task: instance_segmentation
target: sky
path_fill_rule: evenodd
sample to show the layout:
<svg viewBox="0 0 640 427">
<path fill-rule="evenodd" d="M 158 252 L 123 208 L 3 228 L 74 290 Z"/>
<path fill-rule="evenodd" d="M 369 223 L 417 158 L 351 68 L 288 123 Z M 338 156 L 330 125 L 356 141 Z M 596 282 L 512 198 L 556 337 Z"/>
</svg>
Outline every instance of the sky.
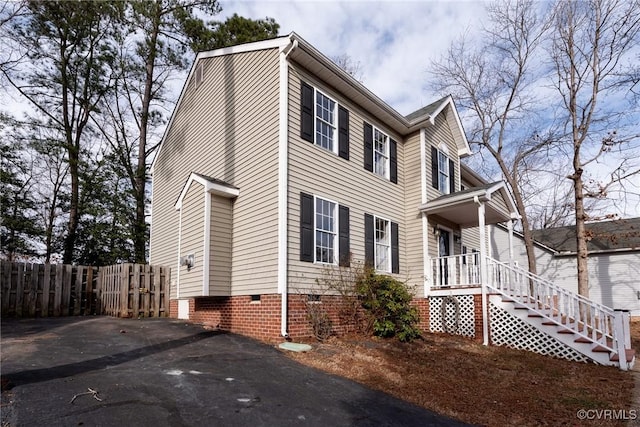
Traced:
<svg viewBox="0 0 640 427">
<path fill-rule="evenodd" d="M 486 15 L 483 2 L 430 0 L 400 1 L 269 1 L 221 0 L 222 12 L 215 20 L 223 20 L 234 13 L 244 17 L 256 19 L 272 17 L 280 24 L 280 35 L 286 35 L 293 31 L 329 57 L 347 54 L 354 61 L 360 63 L 363 84 L 401 114 L 406 115 L 441 97 L 428 90 L 428 68 L 431 61 L 439 58 L 447 49 L 452 41 L 467 30 L 471 33 L 480 28 Z"/>
</svg>

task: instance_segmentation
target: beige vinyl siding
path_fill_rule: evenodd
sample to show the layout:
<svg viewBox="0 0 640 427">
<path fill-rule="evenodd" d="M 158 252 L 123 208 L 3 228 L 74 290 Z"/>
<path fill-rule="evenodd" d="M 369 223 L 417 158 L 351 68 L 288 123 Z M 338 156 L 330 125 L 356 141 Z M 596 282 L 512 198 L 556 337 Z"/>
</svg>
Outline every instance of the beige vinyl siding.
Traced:
<svg viewBox="0 0 640 427">
<path fill-rule="evenodd" d="M 232 252 L 233 202 L 231 199 L 211 194 L 210 233 L 210 289 L 209 294 L 212 296 L 223 296 L 230 295 L 231 289 L 232 267 Z"/>
<path fill-rule="evenodd" d="M 449 158 L 454 161 L 455 167 L 455 171 L 456 191 L 459 191 L 459 174 L 460 168 L 457 145 L 449 126 L 446 121 L 445 114 L 439 114 L 435 120 L 435 125 L 425 128 L 426 154 L 425 158 L 427 178 L 426 182 L 427 192 L 427 200 L 432 200 L 442 195 L 439 190 L 433 188 L 432 183 L 431 147 L 435 147 L 439 149 L 441 142 L 447 146 L 449 153 Z"/>
<path fill-rule="evenodd" d="M 193 182 L 187 192 L 182 204 L 182 221 L 180 241 L 180 257 L 184 257 L 193 253 L 195 259 L 194 266 L 189 270 L 184 266 L 180 266 L 179 291 L 180 297 L 190 297 L 202 295 L 204 257 L 204 241 L 203 241 L 205 221 L 204 220 L 204 206 L 205 194 L 202 185 L 196 182 Z"/>
<path fill-rule="evenodd" d="M 423 242 L 422 214 L 419 209 L 422 202 L 420 155 L 420 130 L 407 138 L 404 145 L 405 173 L 404 177 L 405 193 L 405 211 L 407 266 L 407 270 L 410 284 L 416 286 L 416 295 L 424 295 Z"/>
<path fill-rule="evenodd" d="M 314 287 L 316 278 L 320 278 L 327 267 L 323 265 L 300 261 L 300 193 L 303 192 L 333 201 L 350 208 L 350 249 L 355 263 L 364 263 L 364 213 L 372 214 L 398 223 L 399 229 L 400 278 L 404 280 L 407 276 L 404 197 L 404 145 L 400 137 L 392 133 L 380 122 L 369 116 L 333 90 L 305 73 L 294 65 L 289 69 L 289 160 L 288 225 L 288 271 L 290 288 L 294 292 L 308 292 Z M 301 78 L 318 88 L 349 110 L 350 156 L 349 161 L 300 138 L 300 95 Z M 363 128 L 364 120 L 386 133 L 397 142 L 398 185 L 364 169 L 364 137 Z"/>
<path fill-rule="evenodd" d="M 240 194 L 233 204 L 232 279 L 231 295 L 271 293 L 277 291 L 277 202 L 279 62 L 277 49 L 264 50 L 204 59 L 204 80 L 197 89 L 190 83 L 177 110 L 155 165 L 153 183 L 151 250 L 152 262 L 176 267 L 178 215 L 173 206 L 191 171 L 222 180 L 239 188 Z M 175 280 L 174 267 L 171 276 Z"/>
<path fill-rule="evenodd" d="M 480 244 L 479 227 L 473 227 L 469 228 L 462 229 L 461 233 L 462 237 L 462 245 L 466 246 L 469 253 L 473 250 L 480 251 Z"/>
</svg>

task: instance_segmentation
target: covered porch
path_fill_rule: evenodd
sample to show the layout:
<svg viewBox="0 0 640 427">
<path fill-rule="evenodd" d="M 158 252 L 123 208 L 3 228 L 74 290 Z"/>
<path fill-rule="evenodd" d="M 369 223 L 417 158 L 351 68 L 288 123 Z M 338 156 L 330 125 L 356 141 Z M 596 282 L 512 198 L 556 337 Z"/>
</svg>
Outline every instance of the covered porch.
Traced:
<svg viewBox="0 0 640 427">
<path fill-rule="evenodd" d="M 501 274 L 489 260 L 487 225 L 505 222 L 509 231 L 509 252 L 513 257 L 513 226 L 515 221 L 519 219 L 513 200 L 503 180 L 439 197 L 420 206 L 420 210 L 428 229 L 424 240 L 425 266 L 424 288 L 426 296 L 449 294 L 455 289 L 459 292 L 470 293 L 479 293 L 482 283 L 487 284 L 488 277 Z M 472 237 L 476 247 L 466 244 L 462 239 L 463 229 L 476 235 Z M 441 226 L 441 224 L 454 224 L 457 231 Z M 434 238 L 429 238 L 428 234 L 433 234 Z"/>
</svg>

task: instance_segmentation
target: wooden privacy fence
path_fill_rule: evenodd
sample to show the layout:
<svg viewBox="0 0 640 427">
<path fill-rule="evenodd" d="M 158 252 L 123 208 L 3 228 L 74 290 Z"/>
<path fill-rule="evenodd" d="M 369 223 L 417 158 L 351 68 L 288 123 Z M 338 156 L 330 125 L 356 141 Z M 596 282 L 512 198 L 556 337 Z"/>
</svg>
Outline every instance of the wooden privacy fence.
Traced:
<svg viewBox="0 0 640 427">
<path fill-rule="evenodd" d="M 105 314 L 121 317 L 157 317 L 168 316 L 169 299 L 170 269 L 166 267 L 135 264 L 123 264 L 105 267 L 77 266 L 58 264 L 35 264 L 0 261 L 0 289 L 2 317 L 39 317 Z"/>
<path fill-rule="evenodd" d="M 101 288 L 101 304 L 103 314 L 119 317 L 169 317 L 169 293 L 170 271 L 168 267 L 137 264 L 120 264 L 101 268 L 99 274 L 99 280 Z"/>
</svg>

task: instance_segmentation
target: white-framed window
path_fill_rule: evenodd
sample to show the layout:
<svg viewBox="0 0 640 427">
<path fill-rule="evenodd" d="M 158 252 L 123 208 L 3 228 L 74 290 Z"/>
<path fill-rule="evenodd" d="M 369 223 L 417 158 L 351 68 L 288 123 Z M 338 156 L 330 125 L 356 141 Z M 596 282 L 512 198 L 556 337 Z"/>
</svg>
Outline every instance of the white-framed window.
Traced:
<svg viewBox="0 0 640 427">
<path fill-rule="evenodd" d="M 337 109 L 338 103 L 334 100 L 317 89 L 315 89 L 315 144 L 332 152 L 337 152 Z"/>
<path fill-rule="evenodd" d="M 386 272 L 391 272 L 391 221 L 378 217 L 374 217 L 375 237 L 374 235 L 375 241 L 374 247 L 375 255 L 375 270 Z"/>
<path fill-rule="evenodd" d="M 374 173 L 385 178 L 389 179 L 389 136 L 385 134 L 375 127 L 373 129 L 373 165 Z"/>
<path fill-rule="evenodd" d="M 443 149 L 442 147 L 437 151 L 438 155 L 438 188 L 441 193 L 446 194 L 450 194 L 450 178 L 449 161 L 448 152 L 445 146 Z"/>
<path fill-rule="evenodd" d="M 338 250 L 337 246 L 338 240 L 337 236 L 338 224 L 338 216 L 337 212 L 338 204 L 334 202 L 317 197 L 315 197 L 315 245 L 315 262 L 319 263 L 336 264 Z"/>
</svg>

